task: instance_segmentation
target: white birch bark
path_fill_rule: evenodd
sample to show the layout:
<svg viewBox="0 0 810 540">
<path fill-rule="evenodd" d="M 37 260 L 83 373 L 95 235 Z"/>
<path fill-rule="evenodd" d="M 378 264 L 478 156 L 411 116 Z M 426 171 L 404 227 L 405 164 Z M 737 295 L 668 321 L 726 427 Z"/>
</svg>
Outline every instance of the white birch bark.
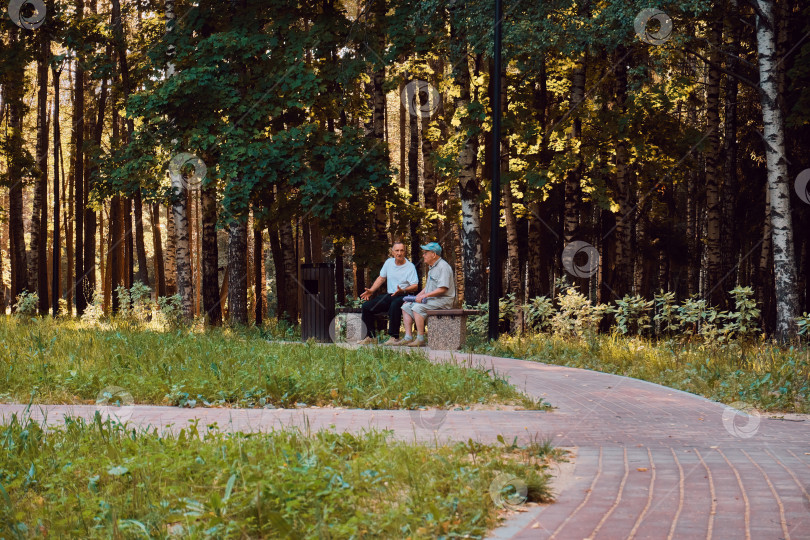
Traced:
<svg viewBox="0 0 810 540">
<path fill-rule="evenodd" d="M 778 104 L 778 87 L 776 43 L 775 29 L 774 2 L 766 0 L 756 0 L 759 11 L 757 19 L 757 43 L 761 102 L 762 106 L 768 187 L 771 205 L 772 248 L 773 252 L 776 308 L 777 312 L 775 336 L 780 342 L 787 342 L 796 332 L 796 318 L 798 311 L 797 277 L 791 216 L 790 189 L 785 156 L 784 123 L 782 112 Z"/>
<path fill-rule="evenodd" d="M 171 171 L 171 179 L 173 198 L 172 207 L 175 232 L 175 259 L 177 292 L 181 298 L 185 318 L 191 319 L 193 315 L 192 288 L 189 243 L 189 229 L 187 215 L 187 194 L 181 172 L 177 171 Z"/>
</svg>

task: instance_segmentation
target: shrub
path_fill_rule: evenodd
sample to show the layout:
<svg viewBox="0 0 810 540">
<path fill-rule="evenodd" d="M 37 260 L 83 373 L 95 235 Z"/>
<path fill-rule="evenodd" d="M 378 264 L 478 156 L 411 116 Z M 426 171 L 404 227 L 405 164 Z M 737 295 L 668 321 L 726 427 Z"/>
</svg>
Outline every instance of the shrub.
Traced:
<svg viewBox="0 0 810 540">
<path fill-rule="evenodd" d="M 556 297 L 559 305 L 558 312 L 551 318 L 551 325 L 554 332 L 568 336 L 581 336 L 595 332 L 601 319 L 607 311 L 607 307 L 603 305 L 593 306 L 587 298 L 570 285 Z"/>
<path fill-rule="evenodd" d="M 675 292 L 665 292 L 662 291 L 655 295 L 654 300 L 656 311 L 654 318 L 656 325 L 656 333 L 668 335 L 679 330 L 678 316 L 678 308 L 674 305 L 675 299 Z"/>
<path fill-rule="evenodd" d="M 92 302 L 87 306 L 81 317 L 82 322 L 91 324 L 98 323 L 104 315 L 103 304 L 103 294 L 101 294 L 97 291 L 94 291 Z"/>
<path fill-rule="evenodd" d="M 616 300 L 616 308 L 609 308 L 609 311 L 616 315 L 617 327 L 618 332 L 624 335 L 631 333 L 638 335 L 642 334 L 644 330 L 651 328 L 650 322 L 651 322 L 650 314 L 654 301 L 646 301 L 639 295 L 632 296 L 626 295 L 623 299 Z"/>
<path fill-rule="evenodd" d="M 532 299 L 523 308 L 526 318 L 526 324 L 528 328 L 538 331 L 542 331 L 551 327 L 551 320 L 554 314 L 554 309 L 552 300 L 545 296 L 540 296 Z"/>
<path fill-rule="evenodd" d="M 14 305 L 14 314 L 20 316 L 33 316 L 37 315 L 39 298 L 37 293 L 31 293 L 27 291 L 23 291 L 20 295 L 17 296 L 17 301 Z"/>
<path fill-rule="evenodd" d="M 797 318 L 797 323 L 799 331 L 799 336 L 804 336 L 810 334 L 810 315 L 806 311 L 802 316 Z"/>
<path fill-rule="evenodd" d="M 757 332 L 759 328 L 757 321 L 760 315 L 760 311 L 756 306 L 756 302 L 753 298 L 753 290 L 749 287 L 737 287 L 729 293 L 734 297 L 735 303 L 735 311 L 728 313 L 725 317 L 727 322 L 724 328 L 724 332 L 731 337 L 738 337 L 743 338 L 748 337 Z"/>
<path fill-rule="evenodd" d="M 159 297 L 157 301 L 160 315 L 163 319 L 164 323 L 172 329 L 178 329 L 186 326 L 182 303 L 182 297 L 178 294 L 168 297 Z"/>
</svg>

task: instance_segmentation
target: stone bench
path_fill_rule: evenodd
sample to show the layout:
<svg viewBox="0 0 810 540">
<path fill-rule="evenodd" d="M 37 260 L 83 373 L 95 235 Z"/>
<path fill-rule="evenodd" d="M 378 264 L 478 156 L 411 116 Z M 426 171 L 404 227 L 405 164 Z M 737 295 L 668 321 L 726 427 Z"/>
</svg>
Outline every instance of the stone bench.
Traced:
<svg viewBox="0 0 810 540">
<path fill-rule="evenodd" d="M 431 349 L 450 350 L 456 350 L 462 348 L 466 340 L 466 321 L 468 316 L 480 315 L 482 312 L 478 310 L 452 309 L 444 310 L 427 310 L 428 345 Z"/>
<path fill-rule="evenodd" d="M 362 327 L 361 308 L 340 308 L 336 310 L 337 316 L 335 319 L 335 328 L 332 335 L 338 336 L 338 319 L 340 315 L 345 315 L 346 339 L 346 343 L 354 343 L 364 338 L 364 336 L 361 337 Z M 334 341 L 340 341 L 342 340 L 336 339 Z"/>
<path fill-rule="evenodd" d="M 346 343 L 354 343 L 366 337 L 363 331 L 362 315 L 361 308 L 340 308 L 336 310 L 338 316 L 345 315 L 346 338 L 345 339 Z M 336 317 L 334 323 L 335 327 L 333 331 L 333 335 L 337 336 L 338 328 L 337 329 L 338 317 Z M 387 318 L 387 313 L 380 313 L 375 315 L 375 318 Z"/>
</svg>

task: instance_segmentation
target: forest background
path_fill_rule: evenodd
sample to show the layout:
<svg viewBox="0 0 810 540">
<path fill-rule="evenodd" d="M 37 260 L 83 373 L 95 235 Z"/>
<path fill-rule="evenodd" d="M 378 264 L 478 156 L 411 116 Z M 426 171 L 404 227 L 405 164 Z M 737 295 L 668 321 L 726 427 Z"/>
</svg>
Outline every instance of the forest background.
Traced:
<svg viewBox="0 0 810 540">
<path fill-rule="evenodd" d="M 300 264 L 334 261 L 339 304 L 371 284 L 392 240 L 404 238 L 415 261 L 420 243 L 439 240 L 456 272 L 460 296 L 470 306 L 486 301 L 491 202 L 494 1 L 206 1 L 11 0 L 4 16 L 0 49 L 0 307 L 13 309 L 22 292 L 37 293 L 38 312 L 82 314 L 95 302 L 109 312 L 120 310 L 118 288 L 143 283 L 159 298 L 179 294 L 186 317 L 204 316 L 208 325 L 260 323 L 269 314 L 295 322 L 300 316 Z M 810 6 L 796 0 L 776 3 L 758 0 L 680 1 L 653 6 L 637 1 L 504 1 L 502 187 L 502 291 L 520 304 L 540 296 L 553 297 L 564 276 L 595 304 L 672 292 L 678 300 L 698 297 L 723 310 L 735 307 L 729 290 L 751 286 L 765 331 L 784 341 L 796 333 L 796 317 L 809 309 L 810 154 L 802 148 L 810 138 Z"/>
</svg>

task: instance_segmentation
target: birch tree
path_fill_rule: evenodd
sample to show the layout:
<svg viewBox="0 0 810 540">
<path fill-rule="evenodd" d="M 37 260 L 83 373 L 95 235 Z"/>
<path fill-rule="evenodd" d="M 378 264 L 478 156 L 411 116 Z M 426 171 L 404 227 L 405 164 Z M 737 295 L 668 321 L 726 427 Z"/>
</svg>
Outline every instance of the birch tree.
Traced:
<svg viewBox="0 0 810 540">
<path fill-rule="evenodd" d="M 777 315 L 775 335 L 780 342 L 787 342 L 796 332 L 795 318 L 798 314 L 798 297 L 796 285 L 797 277 L 791 216 L 790 189 L 785 152 L 784 121 L 778 101 L 778 88 L 777 65 L 779 61 L 776 52 L 776 23 L 774 2 L 767 0 L 756 0 L 754 5 L 757 12 L 757 44 L 761 99 L 766 157 L 767 177 L 770 205 L 776 310 Z"/>
</svg>

